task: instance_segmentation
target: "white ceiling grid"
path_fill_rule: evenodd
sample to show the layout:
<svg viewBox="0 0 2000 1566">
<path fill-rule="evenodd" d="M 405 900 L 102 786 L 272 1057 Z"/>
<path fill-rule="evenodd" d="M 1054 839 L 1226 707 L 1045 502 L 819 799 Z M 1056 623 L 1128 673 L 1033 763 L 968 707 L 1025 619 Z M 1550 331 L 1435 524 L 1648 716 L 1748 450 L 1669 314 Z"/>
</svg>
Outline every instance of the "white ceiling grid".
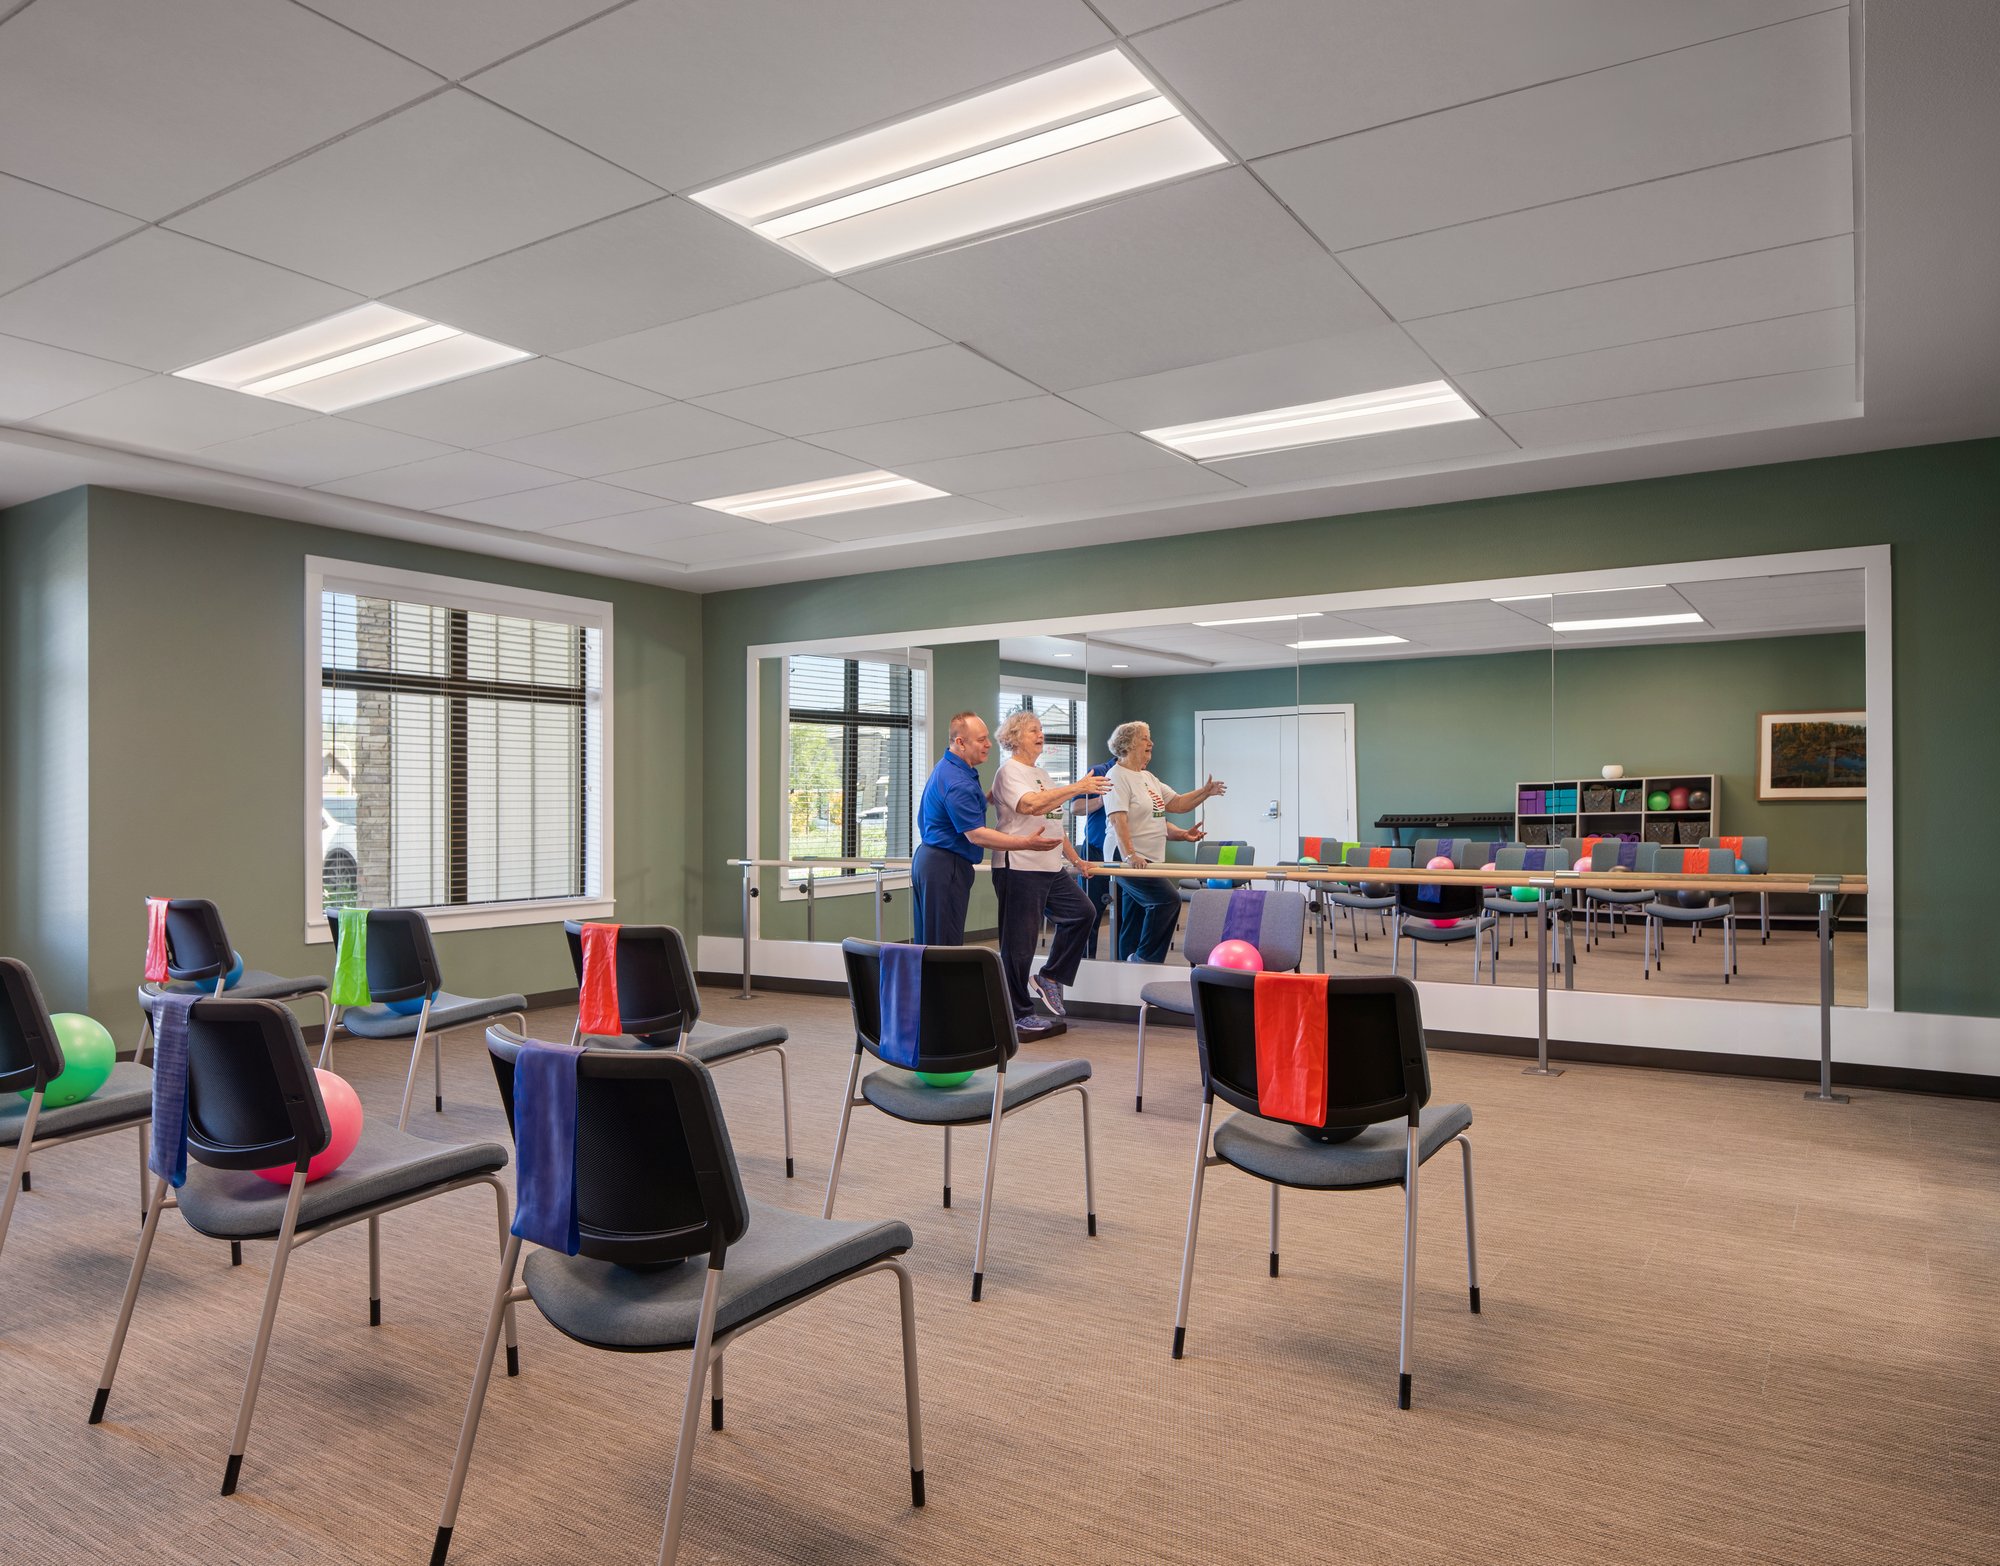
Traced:
<svg viewBox="0 0 2000 1566">
<path fill-rule="evenodd" d="M 1049 544 L 1052 523 L 1218 505 L 1339 485 L 1858 415 L 1848 6 L 1803 0 L 1196 0 L 846 0 L 841 6 L 678 0 L 175 0 L 36 0 L 0 21 L 0 421 L 64 441 L 0 440 L 0 504 L 48 478 L 52 445 L 77 462 L 129 451 L 308 491 L 243 503 L 423 537 L 424 513 L 453 519 L 463 543 L 698 587 L 757 579 L 787 559 L 815 573 L 882 566 L 884 545 L 936 544 L 960 557 Z M 1229 153 L 1231 165 L 972 242 L 832 277 L 685 199 L 704 184 L 1116 44 Z M 330 314 L 371 297 L 542 356 L 330 417 L 171 378 L 169 372 Z M 1140 438 L 1142 429 L 1450 377 L 1482 419 L 1203 466 Z M 947 499 L 772 528 L 683 504 L 883 466 L 951 492 Z"/>
</svg>

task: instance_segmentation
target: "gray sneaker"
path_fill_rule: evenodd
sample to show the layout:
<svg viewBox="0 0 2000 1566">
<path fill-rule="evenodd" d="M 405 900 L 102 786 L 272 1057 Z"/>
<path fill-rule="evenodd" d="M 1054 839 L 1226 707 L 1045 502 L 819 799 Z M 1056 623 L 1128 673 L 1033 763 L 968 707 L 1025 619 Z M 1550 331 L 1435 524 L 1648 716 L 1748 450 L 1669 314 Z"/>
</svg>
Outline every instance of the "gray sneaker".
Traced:
<svg viewBox="0 0 2000 1566">
<path fill-rule="evenodd" d="M 1051 1033 L 1055 1025 L 1052 1020 L 1036 1015 L 1016 1019 L 1016 1029 L 1017 1037 L 1022 1040 L 1031 1040 L 1043 1037 Z"/>
<path fill-rule="evenodd" d="M 1063 995 L 1063 986 L 1041 972 L 1030 976 L 1029 983 L 1042 1003 L 1052 1016 L 1059 1018 L 1066 1016 Z"/>
</svg>

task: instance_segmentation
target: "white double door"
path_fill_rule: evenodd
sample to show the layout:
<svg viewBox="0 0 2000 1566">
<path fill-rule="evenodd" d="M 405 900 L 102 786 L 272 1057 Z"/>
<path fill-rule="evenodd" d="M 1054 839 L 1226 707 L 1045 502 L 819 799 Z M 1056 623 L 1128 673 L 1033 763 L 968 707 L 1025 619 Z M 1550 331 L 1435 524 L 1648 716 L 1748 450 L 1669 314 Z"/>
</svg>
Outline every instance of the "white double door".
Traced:
<svg viewBox="0 0 2000 1566">
<path fill-rule="evenodd" d="M 1201 814 L 1210 839 L 1252 843 L 1260 865 L 1295 859 L 1302 835 L 1357 840 L 1352 706 L 1198 713 L 1197 776 L 1194 785 L 1210 775 L 1228 784 L 1228 793 L 1209 801 Z"/>
</svg>

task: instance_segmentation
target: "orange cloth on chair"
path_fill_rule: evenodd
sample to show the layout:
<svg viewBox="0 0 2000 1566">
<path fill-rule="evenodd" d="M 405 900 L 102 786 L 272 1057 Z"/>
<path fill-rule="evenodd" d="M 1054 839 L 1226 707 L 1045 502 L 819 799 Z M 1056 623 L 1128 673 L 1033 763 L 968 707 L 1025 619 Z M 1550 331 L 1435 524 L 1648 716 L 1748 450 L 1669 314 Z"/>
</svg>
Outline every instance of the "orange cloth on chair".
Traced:
<svg viewBox="0 0 2000 1566">
<path fill-rule="evenodd" d="M 580 983 L 579 1022 L 582 1033 L 588 1035 L 615 1036 L 623 1032 L 617 993 L 617 954 L 618 926 L 614 924 L 586 923 L 581 926 L 583 965 Z"/>
<path fill-rule="evenodd" d="M 1579 868 L 1586 867 L 1590 864 L 1595 846 L 1604 838 L 1592 836 L 1581 839 L 1579 850 L 1579 864 L 1570 868 Z"/>
<path fill-rule="evenodd" d="M 146 901 L 147 909 L 148 931 L 144 973 L 145 980 L 150 983 L 166 983 L 169 978 L 169 962 L 167 944 L 167 925 L 168 899 L 148 897 Z"/>
<path fill-rule="evenodd" d="M 1259 1112 L 1269 1117 L 1312 1126 L 1324 1125 L 1327 1109 L 1327 1010 L 1328 980 L 1326 975 L 1257 973 L 1253 991 Z"/>
<path fill-rule="evenodd" d="M 1307 837 L 1301 842 L 1302 858 L 1311 858 L 1316 860 L 1321 857 L 1323 840 L 1321 837 Z"/>
<path fill-rule="evenodd" d="M 1393 850 L 1387 847 L 1370 847 L 1368 866 L 1374 868 L 1391 868 L 1391 858 Z"/>
<path fill-rule="evenodd" d="M 1710 850 L 1696 848 L 1683 851 L 1681 871 L 1688 874 L 1703 874 L 1708 873 Z"/>
<path fill-rule="evenodd" d="M 1734 858 L 1741 859 L 1743 855 L 1743 843 L 1744 839 L 1740 836 L 1722 836 L 1717 839 L 1718 845 L 1723 849 L 1729 852 Z"/>
</svg>

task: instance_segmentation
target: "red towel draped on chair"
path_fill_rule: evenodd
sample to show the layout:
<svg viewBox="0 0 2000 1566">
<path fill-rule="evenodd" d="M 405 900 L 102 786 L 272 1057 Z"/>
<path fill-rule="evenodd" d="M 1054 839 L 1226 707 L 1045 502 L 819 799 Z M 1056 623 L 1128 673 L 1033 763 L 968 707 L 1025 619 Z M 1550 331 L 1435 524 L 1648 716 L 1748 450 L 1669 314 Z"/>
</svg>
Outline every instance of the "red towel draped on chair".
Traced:
<svg viewBox="0 0 2000 1566">
<path fill-rule="evenodd" d="M 1301 849 L 1301 858 L 1321 859 L 1323 839 L 1319 837 L 1307 837 L 1302 840 Z"/>
<path fill-rule="evenodd" d="M 588 1035 L 615 1036 L 623 1032 L 617 993 L 617 950 L 618 926 L 614 924 L 584 923 L 581 928 L 583 966 L 580 984 L 579 1021 L 581 1031 Z"/>
<path fill-rule="evenodd" d="M 1390 868 L 1391 864 L 1392 848 L 1378 847 L 1370 847 L 1368 865 L 1372 868 Z"/>
<path fill-rule="evenodd" d="M 1253 992 L 1259 1112 L 1269 1117 L 1312 1126 L 1324 1125 L 1327 1109 L 1327 1012 L 1328 980 L 1326 975 L 1260 973 L 1255 976 Z"/>
<path fill-rule="evenodd" d="M 145 980 L 150 983 L 166 983 L 169 978 L 169 962 L 167 944 L 167 916 L 169 899 L 149 897 L 146 901 L 148 929 L 144 973 Z"/>
<path fill-rule="evenodd" d="M 1718 845 L 1736 859 L 1743 859 L 1743 836 L 1722 836 L 1717 839 Z"/>
</svg>

